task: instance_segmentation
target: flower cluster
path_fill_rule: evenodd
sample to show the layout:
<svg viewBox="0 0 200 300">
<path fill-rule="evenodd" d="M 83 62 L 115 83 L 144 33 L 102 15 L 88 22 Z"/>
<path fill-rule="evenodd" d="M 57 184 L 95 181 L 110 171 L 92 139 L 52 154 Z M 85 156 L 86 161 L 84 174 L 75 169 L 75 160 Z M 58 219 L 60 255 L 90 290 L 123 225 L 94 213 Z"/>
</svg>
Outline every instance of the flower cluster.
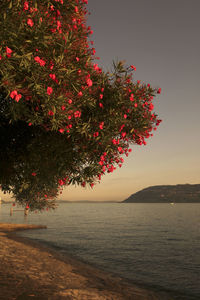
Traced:
<svg viewBox="0 0 200 300">
<path fill-rule="evenodd" d="M 14 98 L 17 103 L 21 98 L 23 96 L 20 94 L 18 94 L 17 90 L 12 91 L 10 94 L 10 96 L 13 100 Z"/>
</svg>

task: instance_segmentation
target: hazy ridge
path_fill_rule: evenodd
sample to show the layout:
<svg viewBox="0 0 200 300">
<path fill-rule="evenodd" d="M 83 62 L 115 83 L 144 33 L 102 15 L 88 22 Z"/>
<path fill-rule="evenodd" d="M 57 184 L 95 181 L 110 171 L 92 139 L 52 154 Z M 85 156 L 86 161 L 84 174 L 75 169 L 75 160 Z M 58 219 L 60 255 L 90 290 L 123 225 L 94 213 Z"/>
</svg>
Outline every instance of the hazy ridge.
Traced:
<svg viewBox="0 0 200 300">
<path fill-rule="evenodd" d="M 187 203 L 200 203 L 200 184 L 179 184 L 177 185 L 169 185 L 151 186 L 133 194 L 129 197 L 122 202 L 133 203 Z"/>
</svg>

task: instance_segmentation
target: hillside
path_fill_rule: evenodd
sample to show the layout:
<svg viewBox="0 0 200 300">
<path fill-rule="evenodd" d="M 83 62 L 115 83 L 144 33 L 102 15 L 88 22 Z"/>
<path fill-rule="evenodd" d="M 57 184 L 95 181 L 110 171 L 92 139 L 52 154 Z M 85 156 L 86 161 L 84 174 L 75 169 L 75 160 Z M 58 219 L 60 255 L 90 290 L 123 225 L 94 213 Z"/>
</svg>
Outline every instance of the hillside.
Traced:
<svg viewBox="0 0 200 300">
<path fill-rule="evenodd" d="M 125 200 L 122 202 L 131 203 L 185 203 L 200 203 L 200 184 L 180 184 L 176 185 L 169 185 L 151 186 L 133 194 Z"/>
</svg>

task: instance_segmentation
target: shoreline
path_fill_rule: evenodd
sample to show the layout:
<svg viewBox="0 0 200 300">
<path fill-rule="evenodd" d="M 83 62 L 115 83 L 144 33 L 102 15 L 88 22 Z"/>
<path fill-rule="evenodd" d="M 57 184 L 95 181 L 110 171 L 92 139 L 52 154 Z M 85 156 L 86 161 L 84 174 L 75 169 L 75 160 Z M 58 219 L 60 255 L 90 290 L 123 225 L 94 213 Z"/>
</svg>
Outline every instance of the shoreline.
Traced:
<svg viewBox="0 0 200 300">
<path fill-rule="evenodd" d="M 74 258 L 69 255 L 64 255 L 53 249 L 34 240 L 16 235 L 15 232 L 19 230 L 45 228 L 47 226 L 37 225 L 32 225 L 0 223 L 0 298 L 1 300 L 22 299 L 52 300 L 56 299 L 99 300 L 120 300 L 124 299 L 137 300 L 171 300 L 178 299 L 164 292 L 158 292 L 130 282 L 113 274 L 102 271 L 86 263 Z"/>
</svg>

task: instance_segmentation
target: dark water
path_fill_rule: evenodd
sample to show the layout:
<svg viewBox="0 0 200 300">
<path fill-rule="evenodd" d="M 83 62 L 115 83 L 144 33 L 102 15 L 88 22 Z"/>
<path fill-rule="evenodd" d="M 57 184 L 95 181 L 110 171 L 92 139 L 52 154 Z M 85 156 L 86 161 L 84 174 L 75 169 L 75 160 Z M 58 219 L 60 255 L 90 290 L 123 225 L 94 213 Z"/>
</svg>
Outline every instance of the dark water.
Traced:
<svg viewBox="0 0 200 300">
<path fill-rule="evenodd" d="M 10 205 L 1 205 L 0 222 L 20 222 L 40 224 L 47 224 L 48 230 L 26 231 L 19 234 L 21 235 L 33 238 L 47 243 L 60 251 L 69 253 L 100 268 L 117 274 L 134 282 L 153 287 L 159 290 L 164 290 L 182 294 L 179 299 L 200 299 L 200 204 L 137 204 L 105 203 L 89 204 L 72 203 L 68 204 L 60 204 L 59 208 L 54 212 L 48 212 L 40 214 L 33 213 L 29 215 L 27 220 L 24 221 L 23 212 L 17 212 L 10 218 L 9 213 Z"/>
</svg>

